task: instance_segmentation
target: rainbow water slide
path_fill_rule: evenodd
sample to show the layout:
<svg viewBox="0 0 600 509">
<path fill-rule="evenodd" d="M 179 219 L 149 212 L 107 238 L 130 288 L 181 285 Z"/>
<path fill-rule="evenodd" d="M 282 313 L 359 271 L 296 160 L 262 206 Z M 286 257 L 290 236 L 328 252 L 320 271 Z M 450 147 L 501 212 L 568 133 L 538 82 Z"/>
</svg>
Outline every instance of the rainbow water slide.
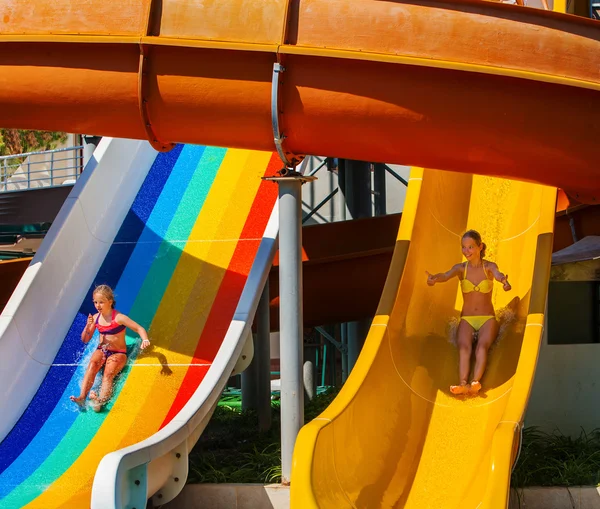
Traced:
<svg viewBox="0 0 600 509">
<path fill-rule="evenodd" d="M 0 505 L 3 509 L 32 508 L 90 508 L 120 508 L 145 507 L 147 497 L 155 495 L 160 503 L 172 499 L 182 487 L 187 475 L 187 453 L 203 429 L 248 337 L 254 310 L 274 254 L 277 229 L 276 187 L 260 178 L 275 169 L 278 161 L 271 153 L 178 144 L 170 153 L 158 154 L 147 142 L 104 138 L 97 150 L 92 164 L 84 171 L 0 318 L 0 379 L 4 388 L 0 401 Z M 98 341 L 97 333 L 86 348 L 79 337 L 88 313 L 93 311 L 90 298 L 95 284 L 107 283 L 115 289 L 118 309 L 148 329 L 154 347 L 139 353 L 135 337 L 127 335 L 129 362 L 117 381 L 114 397 L 103 412 L 81 411 L 68 398 L 78 392 L 87 362 Z"/>
</svg>

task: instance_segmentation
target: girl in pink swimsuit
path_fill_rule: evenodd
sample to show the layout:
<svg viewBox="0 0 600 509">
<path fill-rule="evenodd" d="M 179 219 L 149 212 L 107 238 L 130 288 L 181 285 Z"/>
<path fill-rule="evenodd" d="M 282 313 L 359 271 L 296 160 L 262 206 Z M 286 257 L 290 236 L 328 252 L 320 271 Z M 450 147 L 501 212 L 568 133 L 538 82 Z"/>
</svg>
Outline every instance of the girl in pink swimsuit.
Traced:
<svg viewBox="0 0 600 509">
<path fill-rule="evenodd" d="M 462 236 L 462 253 L 468 261 L 454 265 L 448 272 L 431 275 L 427 272 L 427 284 L 432 287 L 437 283 L 445 282 L 454 277 L 459 277 L 464 300 L 460 323 L 458 329 L 459 369 L 460 384 L 449 387 L 452 394 L 478 393 L 481 388 L 481 379 L 485 371 L 489 349 L 497 337 L 499 327 L 492 302 L 492 291 L 494 279 L 503 284 L 503 288 L 506 292 L 511 290 L 507 275 L 502 274 L 495 263 L 484 260 L 486 245 L 482 242 L 480 234 L 473 230 L 469 230 Z M 477 339 L 475 354 L 475 366 L 472 382 L 468 383 L 472 350 L 475 336 Z"/>
<path fill-rule="evenodd" d="M 113 388 L 113 380 L 123 368 L 127 361 L 127 354 L 125 336 L 127 326 L 142 338 L 141 349 L 147 348 L 150 344 L 146 330 L 127 316 L 117 312 L 114 308 L 115 304 L 113 290 L 107 285 L 99 285 L 93 292 L 93 302 L 98 312 L 95 316 L 89 315 L 86 326 L 81 334 L 81 338 L 84 343 L 88 343 L 92 337 L 96 328 L 101 336 L 97 349 L 92 355 L 82 383 L 81 391 L 79 397 L 71 396 L 70 399 L 83 407 L 88 394 L 93 402 L 92 407 L 95 411 L 100 411 L 102 407 L 111 397 Z M 90 390 L 94 383 L 97 374 L 104 365 L 104 371 L 99 395 Z"/>
</svg>

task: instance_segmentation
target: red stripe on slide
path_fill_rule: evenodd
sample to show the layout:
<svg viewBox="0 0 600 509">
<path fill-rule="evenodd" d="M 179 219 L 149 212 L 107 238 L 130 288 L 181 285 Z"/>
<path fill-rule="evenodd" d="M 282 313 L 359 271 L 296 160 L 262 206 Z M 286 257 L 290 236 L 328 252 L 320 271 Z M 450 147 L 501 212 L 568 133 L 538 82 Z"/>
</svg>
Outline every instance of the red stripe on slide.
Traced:
<svg viewBox="0 0 600 509">
<path fill-rule="evenodd" d="M 243 240 L 238 242 L 231 260 L 223 279 L 201 335 L 194 356 L 193 363 L 211 363 L 221 345 L 232 319 L 261 240 Z M 240 239 L 260 239 L 263 235 L 277 197 L 277 187 L 275 183 L 262 181 L 259 187 L 241 234 Z M 188 401 L 203 379 L 206 373 L 200 370 L 188 369 L 173 403 L 162 424 L 161 429 L 172 420 Z M 282 166 L 279 159 L 274 153 L 263 175 L 273 175 Z"/>
</svg>

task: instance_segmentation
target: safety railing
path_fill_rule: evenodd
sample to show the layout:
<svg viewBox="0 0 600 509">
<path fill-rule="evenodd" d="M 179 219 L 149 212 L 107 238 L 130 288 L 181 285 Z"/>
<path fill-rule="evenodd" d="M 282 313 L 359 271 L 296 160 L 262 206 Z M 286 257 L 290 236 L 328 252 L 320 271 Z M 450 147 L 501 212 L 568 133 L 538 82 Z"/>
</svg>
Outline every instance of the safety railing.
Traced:
<svg viewBox="0 0 600 509">
<path fill-rule="evenodd" d="M 74 184 L 79 177 L 83 168 L 83 145 L 45 151 L 33 152 L 4 156 L 0 156 L 0 192 L 18 191 L 31 189 L 55 187 L 65 185 Z"/>
</svg>

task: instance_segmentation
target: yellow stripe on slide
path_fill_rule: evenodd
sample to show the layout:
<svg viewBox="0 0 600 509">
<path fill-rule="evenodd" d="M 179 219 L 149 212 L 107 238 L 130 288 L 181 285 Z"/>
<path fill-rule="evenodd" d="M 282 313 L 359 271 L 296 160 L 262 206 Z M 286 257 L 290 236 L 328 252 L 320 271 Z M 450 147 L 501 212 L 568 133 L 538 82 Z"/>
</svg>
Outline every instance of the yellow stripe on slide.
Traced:
<svg viewBox="0 0 600 509">
<path fill-rule="evenodd" d="M 87 492 L 86 505 L 81 507 L 89 507 L 89 494 L 96 467 L 106 453 L 136 442 L 154 433 L 162 423 L 174 399 L 187 370 L 187 366 L 173 366 L 171 375 L 161 375 L 161 366 L 140 366 L 154 363 L 164 355 L 168 364 L 188 364 L 202 331 L 188 327 L 204 325 L 206 318 L 190 320 L 185 314 L 189 307 L 196 305 L 203 310 L 200 315 L 208 315 L 237 242 L 211 242 L 215 237 L 236 239 L 241 232 L 260 183 L 260 178 L 271 154 L 257 154 L 239 150 L 228 150 L 190 236 L 191 242 L 187 242 L 177 266 L 150 327 L 152 336 L 160 338 L 160 346 L 153 356 L 139 359 L 129 375 L 121 393 L 97 434 L 74 464 L 39 497 L 29 504 L 28 508 L 51 508 L 66 507 L 74 509 L 80 506 L 81 492 Z M 245 171 L 248 166 L 257 164 L 257 159 L 262 162 L 262 172 L 257 176 L 257 171 Z M 204 271 L 219 269 L 220 277 L 204 279 Z M 198 242 L 202 237 L 206 242 Z"/>
<path fill-rule="evenodd" d="M 175 290 L 180 287 L 179 282 L 190 280 L 193 284 L 185 301 L 181 303 L 182 316 L 178 324 L 172 331 L 172 339 L 169 352 L 165 352 L 171 362 L 175 364 L 190 362 L 196 349 L 199 339 L 232 256 L 261 182 L 260 178 L 272 154 L 257 158 L 253 153 L 245 166 L 231 169 L 241 175 L 236 189 L 231 189 L 224 201 L 228 206 L 220 216 L 220 221 L 216 229 L 211 232 L 212 237 L 218 235 L 221 239 L 214 242 L 190 242 L 184 251 L 191 256 L 182 259 L 173 276 L 172 282 Z M 166 396 L 161 398 L 165 381 L 163 377 L 156 381 L 152 399 L 145 402 L 134 422 L 134 428 L 145 437 L 155 432 L 162 423 L 172 404 L 177 391 L 169 391 Z M 207 217 L 206 222 L 202 221 L 202 212 L 191 236 L 197 238 L 207 231 L 201 228 L 212 219 Z M 179 369 L 167 378 L 170 384 L 174 378 L 178 388 L 188 369 Z M 128 436 L 118 447 L 125 447 L 133 443 Z M 193 264 L 192 259 L 204 261 L 199 268 Z M 214 207 L 204 209 L 208 212 Z M 234 239 L 229 242 L 223 239 Z"/>
</svg>

